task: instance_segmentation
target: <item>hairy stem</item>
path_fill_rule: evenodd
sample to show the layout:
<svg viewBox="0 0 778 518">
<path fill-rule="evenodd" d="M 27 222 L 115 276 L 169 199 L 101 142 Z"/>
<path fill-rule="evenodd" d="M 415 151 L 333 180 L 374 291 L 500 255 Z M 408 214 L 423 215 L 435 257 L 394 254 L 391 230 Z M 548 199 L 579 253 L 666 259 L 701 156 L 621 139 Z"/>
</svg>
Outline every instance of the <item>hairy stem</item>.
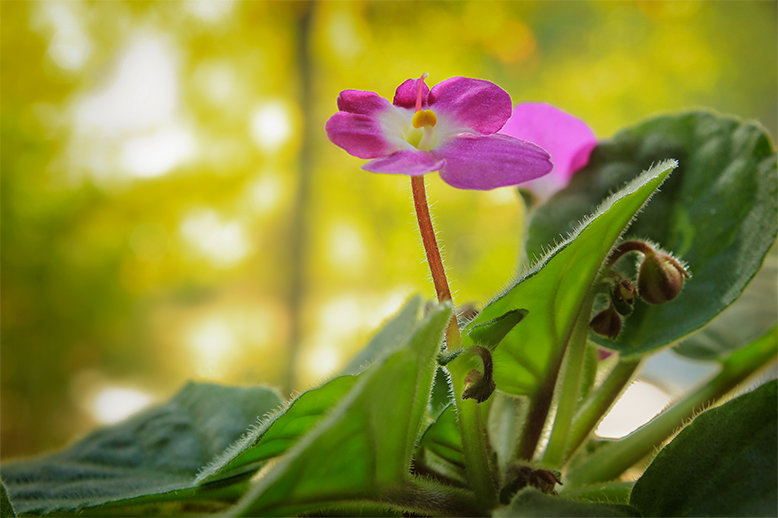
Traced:
<svg viewBox="0 0 778 518">
<path fill-rule="evenodd" d="M 567 348 L 576 334 L 588 335 L 588 325 L 594 294 L 591 289 L 580 307 L 575 326 L 566 339 L 566 345 L 551 361 L 544 379 L 540 382 L 537 390 L 530 398 L 529 409 L 514 456 L 516 459 L 528 461 L 532 460 L 548 416 L 564 355 Z M 580 367 L 574 391 L 576 400 L 578 394 L 580 379 Z"/>
<path fill-rule="evenodd" d="M 568 479 L 576 485 L 580 485 L 616 479 L 625 471 L 658 448 L 689 420 L 701 411 L 713 404 L 756 372 L 774 360 L 778 352 L 775 347 L 775 343 L 778 338 L 778 327 L 774 327 L 770 332 L 745 347 L 730 354 L 722 363 L 721 371 L 704 384 L 648 423 L 622 440 L 616 441 L 602 447 L 575 467 L 568 475 Z"/>
<path fill-rule="evenodd" d="M 462 438 L 464 455 L 468 479 L 478 501 L 488 506 L 495 505 L 497 491 L 490 459 L 487 434 L 479 406 L 475 401 L 462 399 L 466 372 L 462 368 L 466 363 L 454 361 L 448 366 L 451 373 L 458 418 L 457 422 Z M 439 302 L 451 301 L 451 295 L 431 220 L 422 176 L 411 176 L 411 182 L 415 208 L 420 231 L 430 269 Z M 447 346 L 449 351 L 462 348 L 461 337 L 455 314 L 449 322 L 446 332 Z"/>
<path fill-rule="evenodd" d="M 423 176 L 411 176 L 411 183 L 415 209 L 417 217 L 419 228 L 437 295 L 439 301 L 443 302 L 452 299 L 445 271 L 435 235 L 427 202 L 424 180 Z"/>
<path fill-rule="evenodd" d="M 431 219 L 426 194 L 423 176 L 411 176 L 411 183 L 414 202 L 419 228 L 438 299 L 441 302 L 452 300 L 451 294 Z M 449 350 L 459 349 L 461 342 L 461 337 L 455 313 L 448 325 L 446 332 L 447 345 Z"/>
<path fill-rule="evenodd" d="M 619 361 L 603 382 L 582 405 L 574 417 L 570 431 L 564 456 L 568 460 L 587 438 L 624 390 L 629 383 L 641 362 L 640 358 L 626 361 Z"/>
<path fill-rule="evenodd" d="M 490 508 L 496 505 L 497 483 L 491 459 L 491 451 L 488 445 L 488 437 L 480 405 L 473 399 L 463 400 L 462 395 L 464 388 L 464 380 L 467 370 L 467 363 L 458 358 L 448 366 L 450 372 L 458 417 L 457 422 L 462 440 L 463 452 L 468 480 L 472 490 L 475 492 L 477 500 L 486 508 Z"/>
<path fill-rule="evenodd" d="M 538 391 L 530 398 L 528 411 L 520 434 L 520 438 L 515 452 L 514 457 L 520 460 L 530 461 L 533 457 L 542 433 L 548 413 L 552 401 L 553 389 L 556 379 L 556 375 L 559 366 L 557 365 L 554 371 L 554 376 L 546 382 L 544 386 L 539 387 Z"/>
<path fill-rule="evenodd" d="M 622 242 L 612 252 L 608 260 L 608 264 L 612 265 L 625 254 L 634 251 L 640 252 L 646 255 L 654 253 L 654 249 L 645 242 L 634 240 Z"/>
<path fill-rule="evenodd" d="M 543 462 L 551 466 L 559 466 L 563 460 L 572 420 L 577 406 L 581 381 L 581 376 L 589 331 L 589 322 L 593 300 L 593 296 L 589 295 L 582 306 L 573 329 L 570 340 L 566 349 L 565 364 L 559 389 L 559 401 L 549 441 L 542 458 Z"/>
</svg>

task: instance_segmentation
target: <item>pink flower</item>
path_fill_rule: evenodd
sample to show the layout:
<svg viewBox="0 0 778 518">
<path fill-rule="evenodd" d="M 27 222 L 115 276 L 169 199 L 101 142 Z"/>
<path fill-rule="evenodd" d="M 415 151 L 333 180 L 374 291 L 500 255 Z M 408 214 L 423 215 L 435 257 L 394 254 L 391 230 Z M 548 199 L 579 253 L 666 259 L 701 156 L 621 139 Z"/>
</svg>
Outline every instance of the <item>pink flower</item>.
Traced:
<svg viewBox="0 0 778 518">
<path fill-rule="evenodd" d="M 542 103 L 524 103 L 516 106 L 512 115 L 499 133 L 532 141 L 550 153 L 554 166 L 551 173 L 522 185 L 522 188 L 530 191 L 542 200 L 546 200 L 557 191 L 565 187 L 575 172 L 587 164 L 592 150 L 597 142 L 592 130 L 582 121 L 551 105 Z"/>
<path fill-rule="evenodd" d="M 512 107 L 509 95 L 495 84 L 484 80 L 454 77 L 437 84 L 430 90 L 424 82 L 424 76 L 418 80 L 410 79 L 402 83 L 397 89 L 392 103 L 372 92 L 345 89 L 338 97 L 338 112 L 327 121 L 326 130 L 331 141 L 354 156 L 370 160 L 363 167 L 366 171 L 416 176 L 437 170 L 445 182 L 456 188 L 485 190 L 522 183 L 547 174 L 552 168 L 548 153 L 538 146 L 521 139 L 498 133 L 510 116 Z"/>
</svg>

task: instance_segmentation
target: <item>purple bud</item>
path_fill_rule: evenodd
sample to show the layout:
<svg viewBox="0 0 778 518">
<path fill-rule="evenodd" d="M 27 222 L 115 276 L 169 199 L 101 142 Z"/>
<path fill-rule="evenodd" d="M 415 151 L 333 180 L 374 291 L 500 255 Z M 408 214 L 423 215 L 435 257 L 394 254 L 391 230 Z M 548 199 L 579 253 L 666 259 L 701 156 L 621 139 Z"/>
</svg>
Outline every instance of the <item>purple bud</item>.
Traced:
<svg viewBox="0 0 778 518">
<path fill-rule="evenodd" d="M 596 333 L 600 335 L 605 336 L 611 339 L 615 339 L 618 335 L 622 326 L 622 321 L 621 317 L 612 304 L 608 308 L 600 312 L 593 317 L 590 323 L 590 328 Z"/>
</svg>

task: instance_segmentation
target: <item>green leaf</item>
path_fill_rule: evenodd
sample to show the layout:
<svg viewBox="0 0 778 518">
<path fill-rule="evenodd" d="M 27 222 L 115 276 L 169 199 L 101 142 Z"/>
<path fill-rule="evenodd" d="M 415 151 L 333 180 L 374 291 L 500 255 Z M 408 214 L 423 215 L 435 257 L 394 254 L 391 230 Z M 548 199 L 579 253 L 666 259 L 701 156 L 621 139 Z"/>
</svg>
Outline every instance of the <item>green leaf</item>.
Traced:
<svg viewBox="0 0 778 518">
<path fill-rule="evenodd" d="M 579 501 L 583 501 L 603 503 L 619 503 L 628 504 L 631 492 L 634 486 L 634 481 L 617 481 L 615 482 L 605 482 L 601 483 L 575 487 L 568 489 L 562 488 L 562 496 Z"/>
<path fill-rule="evenodd" d="M 702 360 L 720 360 L 742 345 L 750 343 L 765 333 L 775 324 L 778 313 L 778 248 L 773 246 L 772 251 L 768 254 L 760 271 L 738 299 L 708 325 L 674 347 L 675 351 L 684 356 Z"/>
<path fill-rule="evenodd" d="M 427 406 L 437 365 L 435 359 L 441 343 L 444 329 L 451 315 L 451 307 L 446 305 L 435 309 L 417 325 L 407 343 L 364 372 L 354 387 L 321 423 L 294 445 L 284 457 L 266 471 L 233 510 L 233 515 L 286 515 L 315 512 L 343 502 L 388 498 L 407 481 L 414 447 L 419 438 L 423 416 Z"/>
<path fill-rule="evenodd" d="M 721 406 L 702 413 L 659 453 L 635 485 L 629 502 L 648 516 L 778 516 L 778 469 L 776 440 L 778 424 L 776 381 L 772 381 Z"/>
<path fill-rule="evenodd" d="M 598 347 L 588 342 L 581 369 L 581 380 L 580 387 L 578 391 L 579 406 L 584 402 L 594 387 L 600 363 L 600 353 Z"/>
<path fill-rule="evenodd" d="M 708 112 L 692 112 L 687 114 L 657 117 L 617 134 L 612 141 L 600 144 L 594 151 L 589 165 L 575 175 L 569 186 L 536 211 L 530 226 L 527 245 L 528 255 L 538 254 L 561 234 L 565 234 L 606 195 L 650 164 L 672 156 L 680 162 L 678 170 L 630 229 L 630 235 L 655 241 L 688 263 L 693 276 L 676 299 L 663 305 L 638 304 L 615 342 L 597 336 L 597 342 L 620 351 L 625 355 L 638 355 L 675 342 L 705 325 L 738 297 L 758 270 L 778 230 L 778 179 L 775 150 L 764 127 Z"/>
<path fill-rule="evenodd" d="M 528 313 L 524 308 L 517 310 L 512 310 L 490 321 L 475 325 L 469 329 L 468 334 L 470 338 L 475 344 L 494 349 L 502 340 Z"/>
<path fill-rule="evenodd" d="M 365 348 L 360 351 L 342 370 L 340 374 L 358 374 L 388 351 L 407 340 L 419 319 L 423 301 L 421 296 L 417 295 L 410 299 L 391 320 L 387 321 L 373 337 Z"/>
<path fill-rule="evenodd" d="M 456 421 L 457 417 L 454 405 L 450 404 L 425 431 L 418 445 L 425 450 L 425 461 L 430 462 L 430 453 L 449 465 L 444 467 L 450 472 L 460 475 L 464 475 L 465 464 L 460 433 Z"/>
<path fill-rule="evenodd" d="M 627 505 L 584 502 L 569 500 L 559 496 L 547 495 L 534 488 L 526 488 L 515 495 L 510 504 L 495 510 L 492 515 L 496 518 L 529 517 L 636 517 L 641 515 L 638 510 Z"/>
<path fill-rule="evenodd" d="M 507 468 L 514 459 L 513 457 L 522 432 L 522 424 L 526 421 L 528 398 L 512 396 L 497 390 L 493 396 L 488 413 L 487 429 L 490 440 L 490 444 L 496 455 L 498 466 L 503 470 Z"/>
<path fill-rule="evenodd" d="M 10 518 L 15 518 L 16 514 L 8 496 L 6 488 L 4 483 L 0 482 L 0 516 Z"/>
<path fill-rule="evenodd" d="M 436 372 L 427 412 L 428 416 L 432 419 L 436 419 L 445 408 L 454 401 L 448 372 L 438 366 Z"/>
<path fill-rule="evenodd" d="M 585 298 L 611 249 L 635 215 L 675 167 L 675 162 L 667 161 L 656 165 L 625 186 L 622 190 L 605 200 L 599 209 L 564 240 L 550 251 L 508 291 L 490 303 L 468 327 L 468 331 L 479 325 L 493 320 L 513 310 L 527 309 L 529 313 L 525 320 L 508 333 L 493 353 L 495 382 L 500 390 L 519 395 L 529 395 L 534 393 L 539 383 L 554 372 Z M 468 335 L 466 342 L 473 342 Z"/>
<path fill-rule="evenodd" d="M 143 412 L 119 424 L 97 430 L 64 451 L 37 459 L 4 465 L 2 469 L 3 479 L 18 514 L 42 514 L 73 511 L 148 495 L 156 495 L 162 500 L 180 490 L 194 488 L 194 476 L 201 467 L 237 438 L 261 415 L 271 411 L 282 402 L 276 392 L 263 387 L 247 388 L 227 387 L 206 383 L 190 382 L 169 402 Z"/>
<path fill-rule="evenodd" d="M 323 417 L 356 383 L 357 376 L 341 376 L 330 381 L 322 386 L 305 392 L 293 401 L 289 405 L 264 418 L 260 424 L 256 426 L 200 472 L 197 478 L 197 482 L 211 482 L 254 473 L 269 459 L 282 454 L 297 440 L 316 425 Z"/>
</svg>

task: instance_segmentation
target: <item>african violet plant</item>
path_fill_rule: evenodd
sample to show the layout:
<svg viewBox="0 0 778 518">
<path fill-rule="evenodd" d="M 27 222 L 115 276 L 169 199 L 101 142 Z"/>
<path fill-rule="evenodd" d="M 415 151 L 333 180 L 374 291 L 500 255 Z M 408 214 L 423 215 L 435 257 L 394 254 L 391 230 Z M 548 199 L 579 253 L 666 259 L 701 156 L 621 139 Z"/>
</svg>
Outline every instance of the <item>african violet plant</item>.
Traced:
<svg viewBox="0 0 778 518">
<path fill-rule="evenodd" d="M 344 90 L 326 129 L 331 140 L 354 156 L 371 160 L 362 167 L 372 172 L 409 175 L 418 219 L 439 302 L 411 299 L 336 378 L 285 403 L 271 388 L 237 388 L 192 382 L 167 403 L 88 436 L 61 453 L 3 466 L 2 516 L 77 513 L 102 516 L 143 514 L 252 516 L 279 515 L 708 516 L 777 515 L 776 384 L 773 380 L 722 404 L 730 392 L 776 359 L 776 254 L 769 252 L 778 228 L 778 180 L 775 151 L 762 127 L 706 111 L 662 116 L 629 128 L 597 146 L 587 125 L 546 104 L 512 105 L 508 94 L 488 81 L 453 77 L 428 90 L 423 77 L 400 84 L 392 103 L 370 92 Z M 423 174 L 436 171 L 454 188 L 484 189 L 521 184 L 534 201 L 523 246 L 532 263 L 516 282 L 468 321 L 456 317 L 427 207 Z M 716 363 L 719 372 L 635 432 L 619 440 L 599 440 L 592 432 L 647 356 L 669 346 L 685 357 Z"/>
</svg>

